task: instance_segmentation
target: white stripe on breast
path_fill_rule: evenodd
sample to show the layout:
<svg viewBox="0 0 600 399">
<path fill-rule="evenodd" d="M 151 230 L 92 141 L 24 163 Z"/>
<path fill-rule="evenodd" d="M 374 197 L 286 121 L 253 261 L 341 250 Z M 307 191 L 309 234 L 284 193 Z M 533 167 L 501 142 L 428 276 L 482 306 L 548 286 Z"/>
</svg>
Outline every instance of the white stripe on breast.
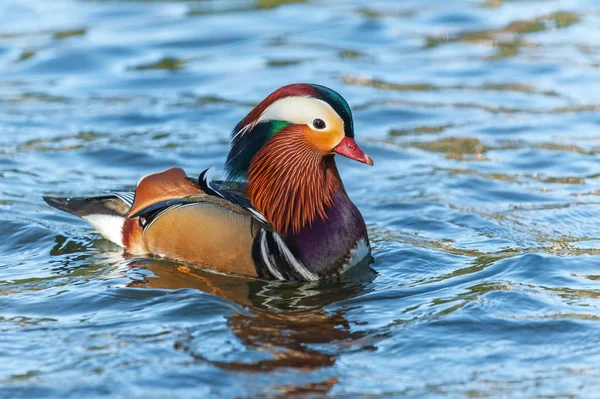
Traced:
<svg viewBox="0 0 600 399">
<path fill-rule="evenodd" d="M 310 281 L 315 281 L 319 279 L 317 275 L 308 270 L 301 262 L 299 262 L 291 252 L 285 243 L 277 233 L 273 233 L 274 237 L 281 252 L 284 256 L 286 260 L 305 280 Z"/>
<path fill-rule="evenodd" d="M 269 257 L 268 256 L 268 249 L 266 237 L 266 232 L 263 230 L 261 230 L 261 252 L 264 262 L 271 273 L 275 277 L 279 280 L 285 280 L 279 271 L 272 265 Z"/>
</svg>

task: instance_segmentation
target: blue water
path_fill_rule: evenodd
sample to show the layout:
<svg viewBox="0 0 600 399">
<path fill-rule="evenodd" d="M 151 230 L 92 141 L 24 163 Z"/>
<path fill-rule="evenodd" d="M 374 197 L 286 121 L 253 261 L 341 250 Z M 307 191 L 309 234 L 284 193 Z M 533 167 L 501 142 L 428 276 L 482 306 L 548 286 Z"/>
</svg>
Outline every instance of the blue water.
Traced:
<svg viewBox="0 0 600 399">
<path fill-rule="evenodd" d="M 600 5 L 595 0 L 336 1 L 149 1 L 1 0 L 0 19 L 0 398 L 61 398 L 276 397 L 463 397 L 592 398 L 600 394 Z M 179 165 L 193 175 L 212 165 L 221 168 L 227 153 L 229 131 L 259 100 L 278 87 L 295 81 L 325 84 L 342 93 L 354 110 L 357 141 L 376 162 L 373 168 L 340 159 L 338 163 L 346 188 L 364 215 L 374 247 L 372 269 L 356 270 L 339 280 L 308 284 L 257 281 L 219 275 L 165 261 L 128 257 L 81 220 L 47 207 L 41 195 L 89 195 L 132 186 L 145 174 Z"/>
</svg>

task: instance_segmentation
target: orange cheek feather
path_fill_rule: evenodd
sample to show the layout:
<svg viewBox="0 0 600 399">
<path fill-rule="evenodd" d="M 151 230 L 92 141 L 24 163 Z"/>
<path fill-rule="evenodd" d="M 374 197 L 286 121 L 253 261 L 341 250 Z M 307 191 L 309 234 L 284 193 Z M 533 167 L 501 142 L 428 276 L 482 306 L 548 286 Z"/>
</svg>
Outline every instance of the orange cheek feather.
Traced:
<svg viewBox="0 0 600 399">
<path fill-rule="evenodd" d="M 307 126 L 303 130 L 303 136 L 306 142 L 322 153 L 325 154 L 331 153 L 332 151 L 341 141 L 345 137 L 343 125 L 341 121 L 334 118 L 328 118 L 335 121 L 322 131 L 318 130 L 315 130 Z"/>
</svg>

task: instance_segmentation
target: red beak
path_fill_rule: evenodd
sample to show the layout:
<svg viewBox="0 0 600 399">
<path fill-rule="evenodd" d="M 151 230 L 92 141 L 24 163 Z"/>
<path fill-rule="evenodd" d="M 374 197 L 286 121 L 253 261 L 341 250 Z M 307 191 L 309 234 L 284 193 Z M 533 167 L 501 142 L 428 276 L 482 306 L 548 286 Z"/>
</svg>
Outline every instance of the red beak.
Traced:
<svg viewBox="0 0 600 399">
<path fill-rule="evenodd" d="M 333 152 L 351 159 L 360 162 L 364 163 L 370 166 L 373 166 L 373 160 L 363 151 L 360 148 L 356 143 L 354 139 L 349 137 L 344 137 L 340 143 L 333 149 Z"/>
</svg>

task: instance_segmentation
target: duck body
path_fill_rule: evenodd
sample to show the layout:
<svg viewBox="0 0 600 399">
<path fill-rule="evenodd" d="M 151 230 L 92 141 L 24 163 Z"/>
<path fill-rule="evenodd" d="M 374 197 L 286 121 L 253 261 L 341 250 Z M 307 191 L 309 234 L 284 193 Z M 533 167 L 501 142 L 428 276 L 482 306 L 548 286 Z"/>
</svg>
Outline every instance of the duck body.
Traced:
<svg viewBox="0 0 600 399">
<path fill-rule="evenodd" d="M 335 276 L 370 257 L 369 236 L 362 216 L 345 191 L 334 161 L 335 153 L 369 164 L 371 160 L 354 142 L 351 115 L 348 106 L 339 94 L 319 85 L 297 84 L 284 87 L 271 94 L 244 118 L 233 131 L 232 147 L 226 163 L 229 178 L 222 182 L 211 181 L 204 172 L 198 179 L 189 178 L 181 168 L 173 168 L 143 177 L 134 192 L 117 192 L 99 197 L 75 198 L 43 197 L 49 205 L 81 217 L 92 225 L 103 235 L 134 255 L 155 255 L 208 268 L 216 271 L 266 279 L 312 281 Z"/>
</svg>

